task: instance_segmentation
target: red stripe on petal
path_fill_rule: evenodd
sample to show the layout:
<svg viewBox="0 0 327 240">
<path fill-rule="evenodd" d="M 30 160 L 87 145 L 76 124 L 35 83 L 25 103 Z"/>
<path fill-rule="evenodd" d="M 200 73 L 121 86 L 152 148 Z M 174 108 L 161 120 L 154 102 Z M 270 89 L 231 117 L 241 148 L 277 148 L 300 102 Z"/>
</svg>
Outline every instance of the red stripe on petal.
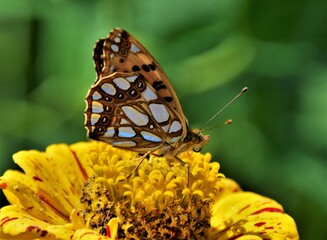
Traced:
<svg viewBox="0 0 327 240">
<path fill-rule="evenodd" d="M 42 195 L 37 193 L 37 195 L 41 201 L 42 201 L 55 211 L 56 213 L 68 222 L 69 222 L 69 216 L 67 216 L 54 206 L 51 204 L 50 203 L 47 198 Z"/>
<path fill-rule="evenodd" d="M 27 232 L 30 232 L 35 230 L 35 232 L 39 232 L 40 230 L 41 229 L 37 226 L 28 226 L 26 229 Z"/>
<path fill-rule="evenodd" d="M 42 230 L 40 235 L 41 237 L 45 237 L 47 235 L 48 231 L 44 230 Z"/>
<path fill-rule="evenodd" d="M 268 212 L 276 212 L 283 213 L 285 212 L 281 209 L 275 208 L 266 208 L 262 209 L 251 214 L 252 215 L 261 214 L 259 213 Z"/>
<path fill-rule="evenodd" d="M 259 227 L 267 223 L 265 222 L 260 222 L 253 224 L 257 227 Z"/>
<path fill-rule="evenodd" d="M 6 223 L 10 221 L 18 219 L 18 217 L 11 218 L 7 217 L 3 218 L 1 221 L 3 222 L 0 224 L 0 228 L 1 227 Z"/>
<path fill-rule="evenodd" d="M 40 227 L 36 226 L 28 226 L 26 229 L 27 233 L 28 232 L 36 231 L 34 232 L 39 233 L 40 231 L 40 237 L 45 237 L 47 235 L 48 231 L 44 230 L 41 230 Z"/>
<path fill-rule="evenodd" d="M 4 182 L 0 184 L 0 188 L 2 189 L 6 189 L 7 187 L 7 183 Z"/>
<path fill-rule="evenodd" d="M 77 164 L 78 164 L 78 166 L 85 180 L 89 179 L 88 178 L 87 172 L 86 172 L 78 158 L 76 154 L 76 151 L 75 153 L 72 149 L 71 152 L 73 155 Z"/>
<path fill-rule="evenodd" d="M 110 228 L 107 224 L 106 227 L 106 233 L 107 237 L 111 238 L 111 233 Z"/>
<path fill-rule="evenodd" d="M 264 228 L 269 230 L 271 229 L 274 229 L 274 227 L 272 226 L 270 227 L 266 227 Z"/>
<path fill-rule="evenodd" d="M 33 176 L 33 178 L 35 181 L 39 181 L 43 182 L 42 179 L 37 176 Z"/>
<path fill-rule="evenodd" d="M 246 209 L 250 207 L 250 205 L 248 205 L 244 206 L 241 210 L 240 208 L 239 212 L 240 213 Z"/>
</svg>

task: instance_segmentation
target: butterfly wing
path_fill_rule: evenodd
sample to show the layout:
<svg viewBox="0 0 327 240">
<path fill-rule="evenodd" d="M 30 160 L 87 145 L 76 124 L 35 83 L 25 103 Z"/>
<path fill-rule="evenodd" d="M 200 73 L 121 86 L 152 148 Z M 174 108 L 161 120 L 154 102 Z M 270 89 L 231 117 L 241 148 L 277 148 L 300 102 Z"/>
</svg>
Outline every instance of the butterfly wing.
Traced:
<svg viewBox="0 0 327 240">
<path fill-rule="evenodd" d="M 99 40 L 96 44 L 93 55 L 97 77 L 95 82 L 89 91 L 86 97 L 87 104 L 85 124 L 88 130 L 89 137 L 93 139 L 105 141 L 119 147 L 128 148 L 140 152 L 150 151 L 159 148 L 164 144 L 172 145 L 185 138 L 187 134 L 187 122 L 182 110 L 178 99 L 167 77 L 157 62 L 145 48 L 145 47 L 126 31 L 121 29 L 113 29 L 107 37 Z"/>
<path fill-rule="evenodd" d="M 112 30 L 107 38 L 101 39 L 97 42 L 93 55 L 97 74 L 97 79 L 107 76 L 115 72 L 133 72 L 142 74 L 150 85 L 155 89 L 157 93 L 165 102 L 165 104 L 175 110 L 180 117 L 185 119 L 181 106 L 175 92 L 170 83 L 166 75 L 160 66 L 154 58 L 138 40 L 124 30 L 117 28 Z"/>
<path fill-rule="evenodd" d="M 173 108 L 167 105 L 165 101 L 147 79 L 140 72 L 132 73 L 115 72 L 105 77 L 100 77 L 96 83 L 91 87 L 86 97 L 87 107 L 85 111 L 86 119 L 85 125 L 87 129 L 90 138 L 107 142 L 117 147 L 126 148 L 142 153 L 156 150 L 166 144 L 173 144 L 184 137 L 183 121 Z"/>
</svg>

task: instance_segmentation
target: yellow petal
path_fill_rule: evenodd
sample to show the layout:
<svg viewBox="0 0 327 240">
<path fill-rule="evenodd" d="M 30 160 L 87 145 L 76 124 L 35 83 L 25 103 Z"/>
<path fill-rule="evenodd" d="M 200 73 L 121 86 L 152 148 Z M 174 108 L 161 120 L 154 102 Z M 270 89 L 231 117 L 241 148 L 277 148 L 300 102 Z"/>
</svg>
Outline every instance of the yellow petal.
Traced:
<svg viewBox="0 0 327 240">
<path fill-rule="evenodd" d="M 15 171 L 8 171 L 0 178 L 0 187 L 4 189 L 4 192 L 10 203 L 23 208 L 33 216 L 50 223 L 65 224 L 69 221 L 69 217 L 72 209 L 80 206 L 81 191 L 84 181 L 87 177 L 87 173 L 82 166 L 86 164 L 76 157 L 76 153 L 66 145 L 62 144 L 48 146 L 45 153 L 33 150 L 29 151 L 21 151 L 13 155 L 14 161 L 24 170 L 25 174 Z M 74 144 L 78 147 L 79 144 Z"/>
<path fill-rule="evenodd" d="M 220 199 L 224 198 L 229 195 L 234 194 L 237 192 L 238 192 L 242 191 L 240 187 L 234 180 L 227 178 L 221 178 L 219 183 L 218 181 L 217 186 L 219 190 L 219 193 L 215 195 L 214 199 L 217 201 Z"/>
<path fill-rule="evenodd" d="M 51 205 L 48 199 L 51 198 L 46 192 L 42 192 L 42 190 L 39 190 L 36 182 L 29 177 L 20 172 L 7 170 L 0 180 L 1 185 L 5 185 L 3 191 L 5 195 L 12 205 L 14 204 L 23 209 L 32 216 L 49 223 L 64 224 L 68 223 L 69 218 L 69 214 L 63 211 L 57 206 Z"/>
<path fill-rule="evenodd" d="M 298 239 L 298 235 L 295 223 L 291 217 L 284 213 L 283 208 L 276 202 L 271 199 L 249 192 L 237 192 L 231 195 L 227 195 L 214 203 L 212 210 L 211 226 L 213 227 L 215 233 L 213 239 L 228 239 L 232 238 L 243 239 Z"/>
<path fill-rule="evenodd" d="M 93 231 L 88 229 L 79 229 L 75 231 L 74 236 L 70 239 L 73 240 L 117 240 L 115 239 L 100 235 Z"/>
<path fill-rule="evenodd" d="M 51 225 L 45 222 L 33 217 L 20 208 L 14 205 L 10 205 L 2 208 L 0 212 L 0 239 L 40 239 L 38 238 L 47 239 L 69 239 L 74 233 L 69 224 L 63 225 Z"/>
</svg>

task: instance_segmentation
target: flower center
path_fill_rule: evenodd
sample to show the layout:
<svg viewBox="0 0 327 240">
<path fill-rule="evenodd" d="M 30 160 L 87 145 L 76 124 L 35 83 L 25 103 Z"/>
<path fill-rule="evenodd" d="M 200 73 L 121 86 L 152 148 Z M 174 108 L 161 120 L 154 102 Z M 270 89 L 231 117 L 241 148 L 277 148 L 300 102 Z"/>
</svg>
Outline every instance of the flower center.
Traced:
<svg viewBox="0 0 327 240">
<path fill-rule="evenodd" d="M 166 204 L 163 209 L 156 208 L 149 210 L 141 203 L 135 204 L 135 211 L 131 211 L 131 202 L 129 198 L 125 196 L 121 196 L 114 201 L 109 190 L 102 184 L 97 183 L 95 177 L 91 181 L 85 184 L 83 196 L 81 200 L 84 204 L 85 208 L 83 216 L 86 223 L 89 228 L 94 230 L 103 235 L 108 236 L 112 234 L 108 228 L 108 224 L 111 219 L 118 219 L 119 222 L 116 236 L 120 239 L 201 239 L 201 235 L 205 240 L 210 224 L 210 207 L 211 199 L 204 200 L 198 195 L 193 195 L 189 201 L 184 201 L 181 199 L 175 199 Z"/>
<path fill-rule="evenodd" d="M 87 227 L 105 236 L 120 239 L 206 239 L 210 228 L 210 219 L 211 215 L 210 208 L 219 183 L 217 175 L 219 167 L 218 163 L 210 163 L 210 156 L 193 153 L 184 153 L 180 156 L 190 167 L 190 188 L 187 187 L 187 169 L 179 163 L 162 158 L 151 156 L 149 160 L 145 160 L 138 169 L 130 178 L 126 178 L 138 162 L 132 159 L 136 156 L 125 157 L 107 155 L 105 162 L 102 154 L 100 162 L 98 156 L 91 157 L 93 164 L 94 176 L 85 182 L 81 199 L 84 207 L 82 214 Z"/>
</svg>

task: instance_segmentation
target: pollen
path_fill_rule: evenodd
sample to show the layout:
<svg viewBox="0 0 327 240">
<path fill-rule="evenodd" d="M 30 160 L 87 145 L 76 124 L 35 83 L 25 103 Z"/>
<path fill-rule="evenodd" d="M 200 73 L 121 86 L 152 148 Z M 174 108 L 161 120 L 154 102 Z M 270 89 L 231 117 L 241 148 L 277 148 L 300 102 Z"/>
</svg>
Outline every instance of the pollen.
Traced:
<svg viewBox="0 0 327 240">
<path fill-rule="evenodd" d="M 178 157 L 190 166 L 190 177 L 188 181 L 186 167 L 175 160 L 151 155 L 148 159 L 144 161 L 133 175 L 127 178 L 139 162 L 140 157 L 137 153 L 117 149 L 107 144 L 99 142 L 94 142 L 91 146 L 90 160 L 91 168 L 94 172 L 92 177 L 85 182 L 82 192 L 81 202 L 83 205 L 82 216 L 87 227 L 105 236 L 121 239 L 206 239 L 210 228 L 211 206 L 220 188 L 220 180 L 225 177 L 218 172 L 219 164 L 211 161 L 211 155 L 191 152 L 183 153 Z"/>
</svg>

